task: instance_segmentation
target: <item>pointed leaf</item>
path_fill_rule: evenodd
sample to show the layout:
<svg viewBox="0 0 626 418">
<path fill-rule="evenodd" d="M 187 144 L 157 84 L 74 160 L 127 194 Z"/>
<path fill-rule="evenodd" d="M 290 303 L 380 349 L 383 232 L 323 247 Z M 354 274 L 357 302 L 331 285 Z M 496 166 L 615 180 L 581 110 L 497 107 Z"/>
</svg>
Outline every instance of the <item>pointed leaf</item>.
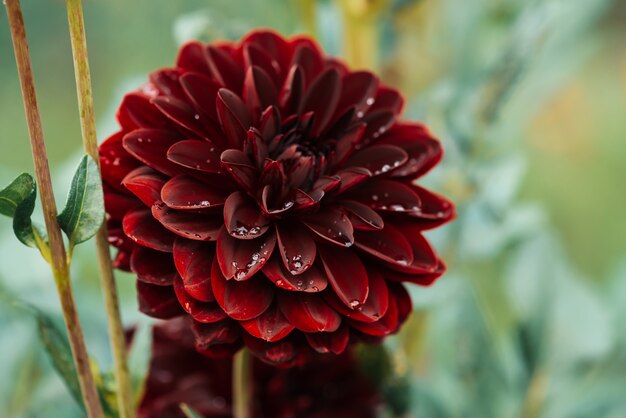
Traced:
<svg viewBox="0 0 626 418">
<path fill-rule="evenodd" d="M 30 218 L 33 212 L 36 198 L 36 184 L 31 175 L 24 173 L 19 176 L 9 185 L 0 192 L 0 214 L 13 218 L 13 227 L 15 235 L 24 245 L 39 249 L 45 259 L 49 259 L 46 234 L 43 228 L 33 224 Z"/>
<path fill-rule="evenodd" d="M 80 163 L 72 181 L 71 187 L 65 207 L 58 217 L 59 224 L 68 237 L 70 242 L 70 248 L 89 239 L 95 235 L 101 226 L 104 220 L 105 214 L 102 185 L 98 167 L 95 161 L 90 156 L 85 155 Z"/>
</svg>

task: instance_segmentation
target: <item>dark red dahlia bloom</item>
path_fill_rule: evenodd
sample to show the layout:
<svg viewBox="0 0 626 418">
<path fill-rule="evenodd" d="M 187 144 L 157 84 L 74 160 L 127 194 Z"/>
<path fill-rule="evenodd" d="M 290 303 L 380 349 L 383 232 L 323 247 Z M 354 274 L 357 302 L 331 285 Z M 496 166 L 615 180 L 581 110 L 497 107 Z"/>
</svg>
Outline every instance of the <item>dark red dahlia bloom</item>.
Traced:
<svg viewBox="0 0 626 418">
<path fill-rule="evenodd" d="M 381 397 L 370 381 L 362 375 L 349 350 L 338 356 L 326 356 L 306 365 L 290 368 L 279 368 L 268 366 L 258 360 L 253 363 L 252 392 L 252 418 L 375 418 L 382 403 Z M 197 353 L 194 348 L 194 338 L 185 319 L 177 319 L 155 328 L 151 362 L 145 391 L 138 412 L 139 418 L 186 418 L 180 409 L 180 403 L 186 403 L 205 418 L 228 418 L 232 417 L 231 400 L 231 372 L 232 362 L 228 360 L 216 360 Z"/>
<path fill-rule="evenodd" d="M 292 365 L 313 351 L 340 354 L 351 339 L 379 339 L 396 331 L 412 309 L 403 282 L 430 285 L 445 267 L 421 233 L 453 218 L 453 204 L 414 183 L 441 159 L 441 146 L 423 125 L 398 120 L 404 101 L 397 91 L 381 84 L 376 76 L 366 71 L 350 71 L 344 64 L 324 56 L 313 41 L 302 36 L 286 40 L 271 32 L 252 32 L 240 42 L 203 45 L 194 41 L 182 47 L 175 67 L 154 72 L 145 88 L 125 96 L 117 115 L 122 129 L 104 142 L 100 149 L 111 243 L 119 249 L 115 266 L 137 273 L 140 310 L 160 319 L 186 314 L 194 318 L 197 347 L 211 355 L 230 354 L 244 344 L 266 362 Z"/>
</svg>

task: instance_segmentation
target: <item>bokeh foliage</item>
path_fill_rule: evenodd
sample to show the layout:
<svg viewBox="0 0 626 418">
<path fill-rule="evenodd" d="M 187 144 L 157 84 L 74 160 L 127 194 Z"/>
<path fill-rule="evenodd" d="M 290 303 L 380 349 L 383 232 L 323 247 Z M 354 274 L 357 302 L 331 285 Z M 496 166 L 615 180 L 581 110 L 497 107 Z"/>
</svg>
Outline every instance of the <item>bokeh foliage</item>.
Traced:
<svg viewBox="0 0 626 418">
<path fill-rule="evenodd" d="M 255 26 L 270 26 L 286 34 L 306 31 L 318 37 L 327 51 L 344 57 L 355 65 L 376 68 L 387 82 L 407 92 L 406 116 L 425 121 L 443 141 L 447 152 L 443 164 L 426 181 L 458 203 L 459 220 L 432 236 L 449 264 L 450 273 L 430 289 L 412 288 L 416 312 L 401 334 L 389 342 L 388 370 L 380 370 L 392 407 L 382 414 L 442 418 L 618 418 L 626 416 L 626 332 L 622 325 L 626 319 L 626 223 L 623 181 L 626 176 L 626 119 L 622 118 L 626 103 L 626 7 L 618 0 L 210 0 L 86 1 L 85 11 L 101 140 L 115 128 L 113 112 L 123 92 L 140 84 L 151 69 L 171 64 L 178 44 L 187 39 L 236 38 Z M 55 316 L 59 311 L 51 278 L 37 253 L 17 246 L 7 221 L 0 228 L 0 417 L 80 417 L 80 410 L 54 371 L 39 342 L 36 320 L 12 301 L 24 300 Z M 80 144 L 71 55 L 63 4 L 55 0 L 23 1 L 47 139 L 60 197 L 68 191 Z M 0 21 L 0 132 L 0 184 L 8 184 L 14 174 L 31 168 L 26 132 L 7 25 Z M 104 309 L 98 288 L 93 249 L 87 245 L 76 248 L 74 257 L 77 299 L 92 354 L 106 370 L 109 365 Z M 124 319 L 131 324 L 138 320 L 132 278 L 118 273 Z"/>
</svg>

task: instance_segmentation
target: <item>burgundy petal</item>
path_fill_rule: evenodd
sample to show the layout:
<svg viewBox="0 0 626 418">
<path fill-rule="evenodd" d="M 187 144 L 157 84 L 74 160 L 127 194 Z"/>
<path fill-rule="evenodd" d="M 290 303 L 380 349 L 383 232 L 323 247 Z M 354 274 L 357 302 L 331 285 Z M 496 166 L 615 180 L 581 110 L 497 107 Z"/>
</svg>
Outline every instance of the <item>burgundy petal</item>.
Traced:
<svg viewBox="0 0 626 418">
<path fill-rule="evenodd" d="M 239 150 L 230 149 L 223 152 L 220 158 L 222 164 L 235 181 L 247 191 L 253 192 L 259 175 L 258 171 L 251 161 L 250 161 L 245 153 Z"/>
<path fill-rule="evenodd" d="M 244 152 L 256 163 L 257 167 L 262 166 L 263 162 L 267 158 L 268 154 L 267 144 L 265 143 L 263 138 L 260 132 L 254 128 L 249 128 L 246 139 L 244 145 Z"/>
<path fill-rule="evenodd" d="M 344 323 L 336 332 L 329 332 L 307 333 L 305 335 L 310 346 L 319 353 L 324 354 L 332 353 L 336 355 L 340 354 L 346 350 L 349 338 L 349 331 L 347 326 Z"/>
<path fill-rule="evenodd" d="M 385 273 L 385 277 L 389 280 L 399 282 L 404 282 L 416 284 L 422 286 L 430 286 L 440 277 L 446 272 L 446 266 L 442 260 L 439 260 L 437 267 L 432 271 L 421 273 L 403 273 L 391 270 L 387 270 Z"/>
<path fill-rule="evenodd" d="M 152 103 L 165 115 L 171 120 L 188 131 L 202 137 L 206 137 L 206 133 L 203 124 L 205 117 L 199 113 L 191 106 L 182 100 L 167 96 L 160 96 L 152 99 Z"/>
<path fill-rule="evenodd" d="M 217 112 L 221 126 L 228 139 L 229 148 L 240 148 L 246 137 L 246 133 L 251 124 L 250 118 L 245 103 L 236 94 L 229 90 L 225 89 L 220 89 L 217 98 Z"/>
<path fill-rule="evenodd" d="M 274 304 L 261 315 L 251 320 L 241 322 L 241 326 L 251 335 L 269 342 L 274 342 L 283 339 L 292 332 L 295 328 L 284 316 L 276 304 Z"/>
<path fill-rule="evenodd" d="M 342 111 L 351 106 L 355 106 L 357 119 L 363 117 L 368 108 L 373 104 L 377 89 L 378 89 L 379 81 L 377 77 L 371 73 L 366 71 L 359 71 L 348 74 L 344 77 L 342 83 L 341 99 L 337 108 Z"/>
<path fill-rule="evenodd" d="M 272 67 L 279 69 L 282 71 L 287 68 L 290 53 L 288 44 L 281 36 L 271 31 L 254 31 L 245 36 L 241 43 L 247 47 L 254 46 L 256 50 L 263 51 L 272 62 Z M 255 63 L 258 61 L 254 60 L 249 60 L 250 63 Z"/>
<path fill-rule="evenodd" d="M 318 265 L 314 265 L 305 272 L 299 275 L 293 275 L 286 269 L 280 257 L 275 254 L 265 265 L 262 271 L 276 286 L 289 291 L 300 291 L 314 293 L 323 291 L 328 286 L 328 280 L 324 272 L 320 269 Z"/>
<path fill-rule="evenodd" d="M 274 298 L 274 287 L 264 280 L 249 280 L 241 282 L 226 279 L 221 272 L 220 267 L 214 259 L 212 271 L 212 284 L 213 292 L 218 303 L 227 314 L 232 318 L 238 321 L 250 320 L 256 318 L 267 310 L 271 304 Z"/>
<path fill-rule="evenodd" d="M 192 329 L 194 336 L 197 350 L 205 350 L 216 345 L 235 343 L 241 336 L 240 329 L 235 321 L 228 318 L 226 318 L 220 321 L 212 323 L 203 323 L 196 321 L 192 321 Z"/>
<path fill-rule="evenodd" d="M 101 144 L 99 151 L 102 176 L 104 182 L 119 191 L 126 193 L 128 192 L 121 184 L 125 176 L 131 171 L 141 164 L 123 148 L 123 142 L 124 133 L 120 132 L 113 135 Z"/>
<path fill-rule="evenodd" d="M 145 209 L 141 208 L 130 211 L 123 217 L 123 229 L 125 234 L 134 241 L 139 244 L 158 251 L 168 252 L 172 252 L 175 235 L 170 232 L 160 225 L 152 216 L 149 209 Z"/>
<path fill-rule="evenodd" d="M 274 89 L 279 86 L 282 81 L 282 70 L 278 62 L 267 54 L 262 47 L 247 43 L 244 40 L 243 54 L 246 65 L 248 68 L 255 67 L 262 69 L 270 79 Z M 244 88 L 245 86 L 245 80 L 244 82 Z"/>
<path fill-rule="evenodd" d="M 201 73 L 208 73 L 209 71 L 208 65 L 204 51 L 204 47 L 200 42 L 194 41 L 184 43 L 179 52 L 176 61 L 176 66 L 185 69 L 195 71 Z M 182 76 L 181 81 L 182 83 Z"/>
<path fill-rule="evenodd" d="M 173 97 L 179 99 L 183 99 L 185 95 L 182 90 L 179 79 L 183 73 L 182 69 L 174 68 L 163 68 L 150 73 L 149 78 L 151 85 L 160 93 L 165 96 Z"/>
<path fill-rule="evenodd" d="M 222 310 L 218 304 L 214 302 L 203 302 L 195 299 L 186 292 L 183 282 L 180 276 L 176 276 L 174 283 L 174 291 L 179 302 L 185 311 L 196 321 L 203 323 L 214 323 L 227 317 L 226 313 Z"/>
<path fill-rule="evenodd" d="M 301 67 L 297 66 L 292 66 L 286 78 L 280 93 L 279 99 L 280 105 L 283 109 L 285 114 L 292 114 L 298 111 L 303 96 L 305 85 L 304 74 Z"/>
<path fill-rule="evenodd" d="M 441 160 L 443 152 L 439 141 L 433 138 L 426 128 L 420 124 L 402 122 L 396 124 L 381 138 L 378 143 L 398 146 L 407 152 L 409 159 L 407 163 L 393 171 L 392 177 L 411 177 L 416 178 L 422 176 L 437 164 Z"/>
<path fill-rule="evenodd" d="M 363 141 L 367 143 L 378 138 L 383 134 L 391 127 L 395 120 L 395 114 L 389 111 L 380 111 L 376 112 L 370 112 L 362 119 L 367 124 L 365 132 L 363 135 Z"/>
<path fill-rule="evenodd" d="M 204 172 L 213 173 L 219 173 L 221 170 L 220 151 L 210 141 L 202 140 L 183 140 L 172 145 L 167 152 L 167 159 L 181 166 Z"/>
<path fill-rule="evenodd" d="M 152 206 L 155 202 L 160 200 L 160 192 L 166 180 L 164 176 L 148 167 L 143 166 L 134 170 L 127 175 L 122 182 L 124 186 L 142 201 L 146 206 Z"/>
<path fill-rule="evenodd" d="M 315 115 L 315 120 L 313 130 L 313 134 L 315 135 L 323 131 L 329 123 L 338 103 L 341 90 L 341 81 L 338 71 L 332 68 L 329 68 L 319 75 L 309 88 L 300 109 L 299 113 L 302 114 L 312 111 Z"/>
<path fill-rule="evenodd" d="M 141 202 L 133 196 L 120 193 L 114 190 L 106 183 L 103 184 L 104 194 L 104 200 L 106 212 L 112 219 L 122 219 L 126 212 L 137 207 L 141 206 Z"/>
<path fill-rule="evenodd" d="M 155 285 L 166 286 L 172 285 L 177 273 L 172 258 L 160 252 L 141 246 L 135 246 L 130 259 L 130 267 L 133 272 L 137 274 L 137 279 L 144 282 Z"/>
<path fill-rule="evenodd" d="M 243 337 L 246 347 L 258 358 L 264 362 L 273 365 L 279 365 L 283 367 L 287 367 L 293 364 L 297 359 L 298 353 L 295 346 L 289 339 L 285 339 L 272 343 L 254 337 L 244 332 Z"/>
<path fill-rule="evenodd" d="M 145 314 L 152 317 L 162 319 L 169 319 L 183 314 L 184 312 L 177 299 L 172 286 L 161 286 L 149 284 L 141 281 L 136 282 L 139 310 Z"/>
<path fill-rule="evenodd" d="M 207 241 L 215 241 L 223 225 L 221 218 L 217 216 L 179 211 L 170 208 L 160 201 L 154 204 L 151 209 L 153 217 L 160 222 L 165 228 L 179 236 L 192 240 Z"/>
<path fill-rule="evenodd" d="M 410 215 L 420 219 L 422 225 L 422 229 L 430 229 L 449 221 L 456 215 L 454 205 L 449 201 L 443 197 L 416 185 L 410 184 L 409 187 L 420 197 L 421 203 L 420 210 L 410 213 Z"/>
<path fill-rule="evenodd" d="M 340 179 L 340 186 L 338 190 L 337 189 L 337 194 L 340 194 L 360 184 L 364 181 L 370 178 L 372 174 L 368 169 L 360 167 L 352 167 L 337 172 L 336 174 Z"/>
<path fill-rule="evenodd" d="M 411 297 L 406 289 L 402 284 L 398 283 L 390 283 L 389 288 L 390 293 L 394 295 L 398 308 L 398 314 L 399 318 L 398 323 L 398 327 L 402 325 L 413 309 Z"/>
<path fill-rule="evenodd" d="M 368 169 L 374 176 L 386 173 L 403 165 L 408 159 L 407 153 L 402 149 L 396 146 L 390 145 L 376 145 L 365 148 L 354 154 L 346 163 L 347 166 L 360 167 Z"/>
<path fill-rule="evenodd" d="M 376 210 L 386 212 L 407 213 L 418 211 L 422 203 L 418 195 L 408 186 L 396 181 L 388 180 L 375 180 L 367 184 L 367 187 L 360 188 L 349 196 L 369 206 Z"/>
<path fill-rule="evenodd" d="M 406 265 L 396 263 L 388 264 L 388 267 L 399 272 L 411 274 L 422 274 L 435 272 L 439 267 L 440 261 L 428 241 L 424 238 L 419 224 L 410 222 L 405 222 L 397 225 L 398 229 L 402 230 L 412 249 L 413 257 L 412 262 Z"/>
<path fill-rule="evenodd" d="M 348 218 L 344 212 L 338 209 L 328 209 L 328 210 L 314 214 L 306 218 L 304 224 L 310 228 L 314 232 L 321 237 L 332 243 L 345 247 L 349 247 L 354 243 L 353 228 Z"/>
<path fill-rule="evenodd" d="M 303 39 L 294 40 L 295 44 L 295 47 L 290 68 L 296 65 L 302 68 L 303 74 L 307 84 L 310 84 L 317 75 L 322 71 L 323 65 L 322 57 L 320 52 L 312 42 L 309 42 Z"/>
<path fill-rule="evenodd" d="M 208 185 L 197 180 L 187 175 L 179 175 L 169 180 L 163 187 L 161 191 L 161 197 L 164 203 L 169 207 L 175 209 L 201 209 L 219 206 L 223 205 L 228 195 L 227 192 Z"/>
<path fill-rule="evenodd" d="M 261 198 L 261 208 L 265 214 L 269 217 L 283 213 L 289 210 L 294 207 L 295 203 L 293 200 L 285 199 L 287 200 L 280 200 L 275 197 L 279 194 L 274 192 L 274 191 L 270 185 L 265 185 L 262 191 Z"/>
<path fill-rule="evenodd" d="M 399 313 L 396 298 L 393 293 L 389 293 L 389 305 L 386 314 L 376 322 L 363 322 L 355 320 L 350 320 L 351 326 L 365 334 L 378 337 L 389 335 L 397 330 L 399 319 Z"/>
<path fill-rule="evenodd" d="M 206 76 L 196 73 L 186 73 L 180 78 L 181 85 L 187 96 L 195 106 L 198 111 L 202 113 L 210 119 L 217 122 L 218 118 L 216 106 L 216 101 L 217 93 L 221 87 L 218 83 Z"/>
<path fill-rule="evenodd" d="M 370 107 L 370 112 L 377 112 L 384 111 L 393 113 L 395 115 L 399 115 L 402 111 L 404 104 L 404 100 L 397 90 L 384 86 L 379 87 L 379 88 L 371 108 Z"/>
<path fill-rule="evenodd" d="M 261 112 L 269 106 L 277 104 L 277 92 L 274 84 L 268 73 L 258 66 L 253 66 L 248 68 L 244 84 L 244 94 L 243 98 L 254 120 L 258 121 L 261 115 Z"/>
<path fill-rule="evenodd" d="M 173 251 L 174 261 L 176 269 L 180 275 L 186 292 L 194 298 L 204 302 L 211 302 L 215 301 L 211 285 L 211 271 L 215 252 L 214 247 L 210 244 L 178 238 L 177 238 L 174 244 Z"/>
<path fill-rule="evenodd" d="M 125 135 L 123 141 L 123 145 L 126 150 L 136 158 L 152 168 L 169 176 L 174 176 L 180 172 L 180 167 L 169 161 L 166 156 L 168 148 L 178 141 L 178 135 L 167 131 L 151 129 L 137 129 Z"/>
<path fill-rule="evenodd" d="M 225 203 L 224 210 L 224 223 L 226 228 L 230 235 L 238 239 L 250 240 L 258 237 L 264 234 L 269 228 L 270 221 L 264 217 L 258 205 L 242 192 L 235 192 L 229 196 Z"/>
<path fill-rule="evenodd" d="M 335 166 L 343 165 L 347 159 L 351 156 L 354 151 L 363 139 L 366 131 L 366 124 L 358 124 L 343 134 L 338 140 L 335 149 L 335 153 L 333 162 Z"/>
<path fill-rule="evenodd" d="M 268 142 L 272 139 L 278 134 L 281 127 L 280 116 L 279 110 L 276 106 L 272 106 L 265 109 L 261 117 L 260 130 L 262 136 L 265 141 Z"/>
<path fill-rule="evenodd" d="M 283 223 L 277 225 L 277 234 L 279 249 L 284 265 L 289 272 L 294 275 L 302 274 L 310 268 L 315 260 L 316 252 L 316 244 L 310 234 L 298 224 L 291 224 Z"/>
<path fill-rule="evenodd" d="M 229 55 L 226 51 L 210 45 L 206 50 L 209 64 L 213 77 L 221 83 L 225 87 L 234 91 L 240 91 L 243 79 L 243 73 L 241 69 Z"/>
<path fill-rule="evenodd" d="M 262 170 L 260 175 L 259 184 L 264 185 L 269 185 L 273 191 L 282 196 L 285 186 L 285 174 L 281 162 L 268 159 L 266 159 L 265 164 Z"/>
<path fill-rule="evenodd" d="M 381 216 L 367 205 L 353 200 L 345 200 L 340 202 L 340 205 L 353 215 L 350 220 L 355 230 L 358 229 L 364 229 L 368 230 L 375 229 L 382 229 L 384 226 L 384 222 Z"/>
<path fill-rule="evenodd" d="M 410 265 L 413 261 L 413 253 L 411 245 L 405 237 L 406 231 L 402 232 L 388 222 L 382 229 L 373 231 L 358 231 L 355 235 L 355 244 L 358 248 L 379 259 L 394 264 L 402 266 Z"/>
<path fill-rule="evenodd" d="M 337 330 L 341 324 L 341 316 L 325 302 L 320 295 L 298 292 L 280 292 L 277 299 L 280 309 L 288 321 L 299 330 L 305 332 L 331 332 Z"/>
<path fill-rule="evenodd" d="M 260 238 L 249 240 L 243 240 L 232 238 L 224 228 L 220 234 L 217 241 L 217 259 L 223 275 L 228 279 L 234 278 L 237 281 L 244 281 L 251 278 L 254 274 L 260 270 L 272 254 L 276 241 L 276 235 L 272 230 Z"/>
<path fill-rule="evenodd" d="M 123 99 L 117 114 L 117 119 L 126 132 L 141 128 L 158 128 L 165 129 L 172 126 L 170 120 L 157 109 L 150 101 L 151 98 L 144 94 L 138 93 L 128 93 Z"/>
<path fill-rule="evenodd" d="M 352 250 L 332 247 L 319 246 L 318 251 L 331 285 L 337 295 L 344 304 L 352 309 L 357 309 L 363 305 L 367 299 L 369 291 L 369 284 L 368 275 L 363 264 L 359 258 Z"/>
<path fill-rule="evenodd" d="M 385 279 L 379 271 L 371 268 L 368 272 L 369 285 L 370 289 L 366 302 L 359 309 L 352 309 L 347 306 L 333 293 L 328 292 L 324 294 L 326 301 L 341 314 L 349 318 L 364 322 L 373 322 L 377 321 L 385 315 L 388 309 L 389 303 L 389 292 Z"/>
</svg>

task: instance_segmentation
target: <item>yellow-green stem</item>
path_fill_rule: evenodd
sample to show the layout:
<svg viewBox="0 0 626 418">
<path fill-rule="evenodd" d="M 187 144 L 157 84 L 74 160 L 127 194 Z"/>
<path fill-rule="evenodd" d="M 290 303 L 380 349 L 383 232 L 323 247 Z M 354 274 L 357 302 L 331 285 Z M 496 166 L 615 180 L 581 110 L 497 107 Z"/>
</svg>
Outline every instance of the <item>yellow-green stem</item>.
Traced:
<svg viewBox="0 0 626 418">
<path fill-rule="evenodd" d="M 233 414 L 234 418 L 250 418 L 252 381 L 251 360 L 249 351 L 245 348 L 236 353 L 233 363 L 232 393 L 233 399 Z"/>
<path fill-rule="evenodd" d="M 342 13 L 344 32 L 344 54 L 348 63 L 355 68 L 364 68 L 373 70 L 377 69 L 379 62 L 380 25 L 378 20 L 389 4 L 389 0 L 338 0 Z"/>
<path fill-rule="evenodd" d="M 300 15 L 300 19 L 304 29 L 306 33 L 312 36 L 317 37 L 318 34 L 317 31 L 316 14 L 317 10 L 317 0 L 296 0 L 295 3 Z"/>
<path fill-rule="evenodd" d="M 68 334 L 82 395 L 89 418 L 100 418 L 104 417 L 91 369 L 88 355 L 71 287 L 69 267 L 61 231 L 56 219 L 57 211 L 52 186 L 40 115 L 36 97 L 31 63 L 28 48 L 24 23 L 19 0 L 5 0 L 7 12 L 21 87 L 34 163 L 49 243 L 51 257 L 50 261 Z"/>
<path fill-rule="evenodd" d="M 109 249 L 107 228 L 104 224 L 96 235 L 96 244 L 99 266 L 101 283 L 103 290 L 108 321 L 110 339 L 112 348 L 115 368 L 114 372 L 117 385 L 117 399 L 120 418 L 135 418 L 134 398 L 128 370 L 125 339 L 114 276 Z M 92 89 L 82 6 L 82 0 L 67 0 L 66 2 L 73 57 L 84 149 L 97 163 L 99 162 Z"/>
</svg>

